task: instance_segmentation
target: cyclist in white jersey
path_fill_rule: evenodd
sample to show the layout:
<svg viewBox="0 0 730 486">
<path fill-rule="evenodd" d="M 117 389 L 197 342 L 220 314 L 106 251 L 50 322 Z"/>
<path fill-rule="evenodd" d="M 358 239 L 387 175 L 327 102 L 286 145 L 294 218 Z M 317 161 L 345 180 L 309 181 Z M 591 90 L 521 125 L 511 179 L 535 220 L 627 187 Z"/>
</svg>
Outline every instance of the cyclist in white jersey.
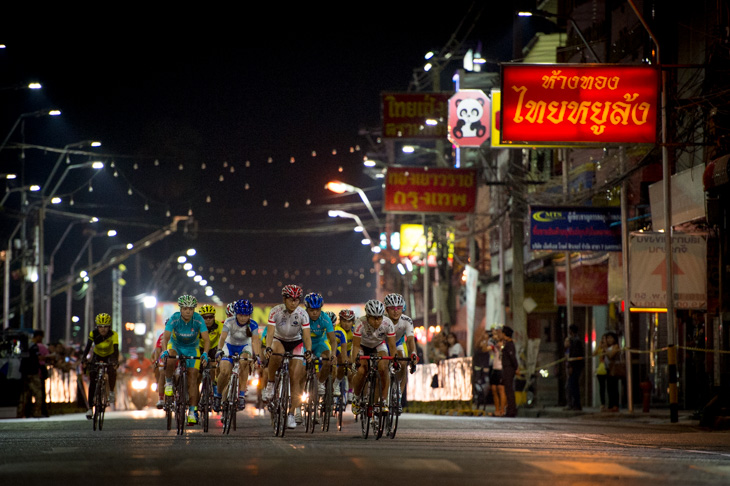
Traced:
<svg viewBox="0 0 730 486">
<path fill-rule="evenodd" d="M 307 312 L 299 305 L 303 292 L 300 286 L 294 285 L 287 285 L 281 290 L 284 302 L 271 309 L 267 326 L 267 345 L 265 357 L 269 359 L 267 370 L 269 380 L 264 391 L 264 399 L 268 401 L 274 396 L 274 384 L 273 380 L 282 362 L 282 357 L 270 354 L 289 352 L 293 354 L 304 354 L 306 360 L 311 359 L 312 340 L 309 327 L 310 321 Z M 300 358 L 291 359 L 290 368 L 290 381 L 292 406 L 290 412 L 299 409 L 306 376 L 306 370 Z M 294 414 L 290 413 L 287 419 L 287 428 L 296 428 L 296 422 Z"/>
<path fill-rule="evenodd" d="M 385 308 L 382 302 L 375 300 L 369 300 L 365 306 L 366 316 L 356 321 L 353 333 L 353 345 L 349 363 L 354 369 L 355 374 L 352 381 L 352 387 L 354 395 L 352 402 L 353 413 L 357 414 L 360 403 L 360 396 L 362 392 L 363 382 L 368 366 L 366 361 L 359 363 L 359 356 L 367 356 L 374 355 L 395 357 L 396 353 L 395 326 L 389 318 L 384 316 Z M 380 374 L 381 396 L 386 398 L 389 385 L 388 360 L 381 360 L 378 364 L 378 369 Z M 398 369 L 397 361 L 392 361 L 393 366 Z M 387 413 L 388 407 L 384 406 L 383 411 Z"/>
<path fill-rule="evenodd" d="M 415 364 L 418 360 L 415 341 L 413 321 L 410 317 L 403 314 L 405 302 L 402 296 L 396 293 L 390 293 L 384 299 L 384 303 L 387 315 L 395 325 L 397 356 L 402 359 L 408 351 L 411 362 Z M 403 393 L 407 382 L 407 374 L 406 367 L 401 367 L 398 371 L 397 376 Z"/>
</svg>

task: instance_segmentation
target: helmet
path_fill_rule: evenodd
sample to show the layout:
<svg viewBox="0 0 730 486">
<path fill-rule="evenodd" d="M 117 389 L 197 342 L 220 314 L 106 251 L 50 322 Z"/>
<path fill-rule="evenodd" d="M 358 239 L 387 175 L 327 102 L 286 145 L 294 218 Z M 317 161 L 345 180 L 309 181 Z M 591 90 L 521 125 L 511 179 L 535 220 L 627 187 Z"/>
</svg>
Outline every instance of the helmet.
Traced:
<svg viewBox="0 0 730 486">
<path fill-rule="evenodd" d="M 194 297 L 190 295 L 183 295 L 178 298 L 178 303 L 180 307 L 193 307 L 193 308 L 197 307 L 197 299 Z"/>
<path fill-rule="evenodd" d="M 352 310 L 348 309 L 344 309 L 339 312 L 339 316 L 341 320 L 351 320 L 355 318 L 355 314 Z"/>
<path fill-rule="evenodd" d="M 233 305 L 234 314 L 251 315 L 253 311 L 253 307 L 250 301 L 245 299 L 237 300 Z"/>
<path fill-rule="evenodd" d="M 198 313 L 202 315 L 209 314 L 215 314 L 215 308 L 212 304 L 208 304 L 201 306 L 200 309 L 199 308 Z"/>
<path fill-rule="evenodd" d="M 337 320 L 337 316 L 334 312 L 330 311 L 326 311 L 326 314 L 329 316 L 331 321 L 333 325 L 335 324 Z"/>
<path fill-rule="evenodd" d="M 381 317 L 385 311 L 385 307 L 383 303 L 377 300 L 369 300 L 365 305 L 365 311 L 368 316 Z"/>
<path fill-rule="evenodd" d="M 282 296 L 287 297 L 291 297 L 289 298 L 296 299 L 301 298 L 303 292 L 302 288 L 296 285 L 287 285 L 282 288 Z"/>
<path fill-rule="evenodd" d="M 234 310 L 234 306 L 235 302 L 230 302 L 232 303 L 227 304 L 226 309 L 226 313 L 229 318 L 235 314 Z"/>
<path fill-rule="evenodd" d="M 145 354 L 145 348 L 143 347 L 138 347 L 137 349 L 136 347 L 136 351 L 140 356 Z"/>
<path fill-rule="evenodd" d="M 402 295 L 396 293 L 392 293 L 385 296 L 384 301 L 384 305 L 387 307 L 405 307 L 405 302 Z"/>
<path fill-rule="evenodd" d="M 101 313 L 97 315 L 95 319 L 95 323 L 99 326 L 111 326 L 111 317 L 109 314 L 105 313 Z"/>
<path fill-rule="evenodd" d="M 323 305 L 323 298 L 320 294 L 316 293 L 308 293 L 304 298 L 305 303 L 307 308 L 316 309 L 320 309 Z"/>
</svg>

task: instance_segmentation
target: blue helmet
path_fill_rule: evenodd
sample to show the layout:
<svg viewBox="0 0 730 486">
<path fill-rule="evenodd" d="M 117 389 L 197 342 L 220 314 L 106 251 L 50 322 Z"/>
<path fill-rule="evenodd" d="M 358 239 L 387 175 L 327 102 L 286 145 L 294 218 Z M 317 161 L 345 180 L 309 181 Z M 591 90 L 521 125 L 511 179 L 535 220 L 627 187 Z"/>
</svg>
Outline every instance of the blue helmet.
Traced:
<svg viewBox="0 0 730 486">
<path fill-rule="evenodd" d="M 304 298 L 305 303 L 307 308 L 316 309 L 320 309 L 323 305 L 323 298 L 320 294 L 316 293 L 308 293 Z"/>
<path fill-rule="evenodd" d="M 233 305 L 234 314 L 251 315 L 253 311 L 253 306 L 249 300 L 243 299 L 241 300 L 237 300 Z"/>
</svg>

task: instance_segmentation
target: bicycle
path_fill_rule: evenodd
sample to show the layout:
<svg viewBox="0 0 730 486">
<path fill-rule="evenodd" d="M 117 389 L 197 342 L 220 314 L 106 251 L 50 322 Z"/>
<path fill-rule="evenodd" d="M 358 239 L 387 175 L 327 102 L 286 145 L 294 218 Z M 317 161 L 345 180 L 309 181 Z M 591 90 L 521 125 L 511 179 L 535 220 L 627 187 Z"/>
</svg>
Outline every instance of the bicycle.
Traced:
<svg viewBox="0 0 730 486">
<path fill-rule="evenodd" d="M 368 369 L 363 386 L 363 397 L 367 396 L 367 400 L 364 406 L 361 402 L 358 414 L 363 438 L 367 439 L 369 434 L 369 430 L 372 424 L 373 434 L 377 440 L 382 436 L 385 423 L 385 417 L 382 412 L 383 403 L 383 399 L 380 388 L 380 374 L 377 366 L 379 361 L 384 359 L 389 360 L 393 358 L 386 356 L 370 355 L 372 356 L 360 356 L 359 359 L 368 362 Z"/>
<path fill-rule="evenodd" d="M 213 407 L 214 394 L 213 393 L 213 385 L 211 375 L 211 370 L 214 364 L 210 360 L 202 372 L 200 397 L 199 404 L 199 413 L 202 424 L 203 431 L 207 433 L 209 428 L 209 415 Z"/>
<path fill-rule="evenodd" d="M 96 386 L 92 404 L 93 410 L 93 430 L 102 430 L 106 408 L 109 404 L 109 386 L 107 370 L 109 364 L 105 362 L 101 361 L 95 364 L 97 376 Z"/>
<path fill-rule="evenodd" d="M 333 396 L 332 401 L 332 415 L 336 417 L 336 420 L 338 431 L 342 431 L 343 416 L 347 406 L 347 376 L 344 376 L 339 385 L 340 391 L 340 396 Z M 336 365 L 339 366 L 347 366 L 345 365 Z"/>
<path fill-rule="evenodd" d="M 236 431 L 236 415 L 239 409 L 239 381 L 240 361 L 252 362 L 254 359 L 241 357 L 240 355 L 236 354 L 228 358 L 233 362 L 233 366 L 228 384 L 226 396 L 222 404 L 222 411 L 223 433 L 229 435 L 231 427 Z"/>
<path fill-rule="evenodd" d="M 302 409 L 305 428 L 305 432 L 313 433 L 316 422 L 316 417 L 318 410 L 319 401 L 318 386 L 319 382 L 316 373 L 316 364 L 321 364 L 322 359 L 314 358 L 306 365 L 306 378 L 302 403 Z"/>
<path fill-rule="evenodd" d="M 271 355 L 278 356 L 282 356 L 282 362 L 280 367 L 275 376 L 274 395 L 268 404 L 268 408 L 272 417 L 272 424 L 275 436 L 284 437 L 286 429 L 288 413 L 291 406 L 290 388 L 289 365 L 291 359 L 297 357 L 305 357 L 302 355 L 294 355 L 288 351 L 284 353 L 271 353 Z"/>
<path fill-rule="evenodd" d="M 402 394 L 400 384 L 396 376 L 396 370 L 391 366 L 389 370 L 390 380 L 390 389 L 388 394 L 389 410 L 386 419 L 385 427 L 386 431 L 386 436 L 394 440 L 398 425 L 398 419 L 402 412 Z M 401 362 L 411 362 L 410 369 L 411 374 L 415 372 L 415 364 L 408 358 L 395 358 L 396 361 Z"/>
<path fill-rule="evenodd" d="M 165 366 L 168 359 L 176 359 L 178 362 L 174 374 L 174 390 L 172 398 L 166 395 L 165 407 L 167 422 L 167 429 L 171 430 L 171 418 L 174 411 L 177 429 L 177 435 L 183 435 L 187 421 L 188 398 L 187 371 L 188 371 L 187 360 L 197 360 L 201 357 L 179 355 L 174 357 L 168 356 L 165 357 Z"/>
</svg>

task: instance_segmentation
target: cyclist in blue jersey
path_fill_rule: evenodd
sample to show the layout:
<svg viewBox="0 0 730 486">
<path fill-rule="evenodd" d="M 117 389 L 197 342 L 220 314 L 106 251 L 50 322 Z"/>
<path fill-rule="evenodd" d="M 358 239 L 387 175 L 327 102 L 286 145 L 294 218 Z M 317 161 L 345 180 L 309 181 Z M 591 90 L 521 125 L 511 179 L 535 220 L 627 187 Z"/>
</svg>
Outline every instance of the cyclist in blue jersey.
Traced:
<svg viewBox="0 0 730 486">
<path fill-rule="evenodd" d="M 162 340 L 163 351 L 160 356 L 174 358 L 179 355 L 200 358 L 187 360 L 188 372 L 188 393 L 190 401 L 187 423 L 193 425 L 197 423 L 197 417 L 196 412 L 199 399 L 198 376 L 201 363 L 207 363 L 210 344 L 208 330 L 202 316 L 194 311 L 197 304 L 195 297 L 188 295 L 183 295 L 178 300 L 180 311 L 173 314 L 166 322 Z M 177 359 L 168 359 L 165 369 L 165 395 L 172 396 L 173 392 L 173 374 L 177 364 Z M 199 344 L 202 340 L 203 346 L 203 351 L 201 354 Z"/>
<path fill-rule="evenodd" d="M 334 326 L 329 316 L 326 312 L 322 312 L 323 298 L 319 293 L 309 293 L 304 298 L 307 313 L 310 320 L 310 329 L 312 345 L 312 353 L 323 360 L 318 376 L 319 386 L 318 394 L 325 395 L 325 383 L 331 371 L 331 364 L 336 356 L 331 350 L 337 350 L 337 338 L 334 331 Z"/>
</svg>

